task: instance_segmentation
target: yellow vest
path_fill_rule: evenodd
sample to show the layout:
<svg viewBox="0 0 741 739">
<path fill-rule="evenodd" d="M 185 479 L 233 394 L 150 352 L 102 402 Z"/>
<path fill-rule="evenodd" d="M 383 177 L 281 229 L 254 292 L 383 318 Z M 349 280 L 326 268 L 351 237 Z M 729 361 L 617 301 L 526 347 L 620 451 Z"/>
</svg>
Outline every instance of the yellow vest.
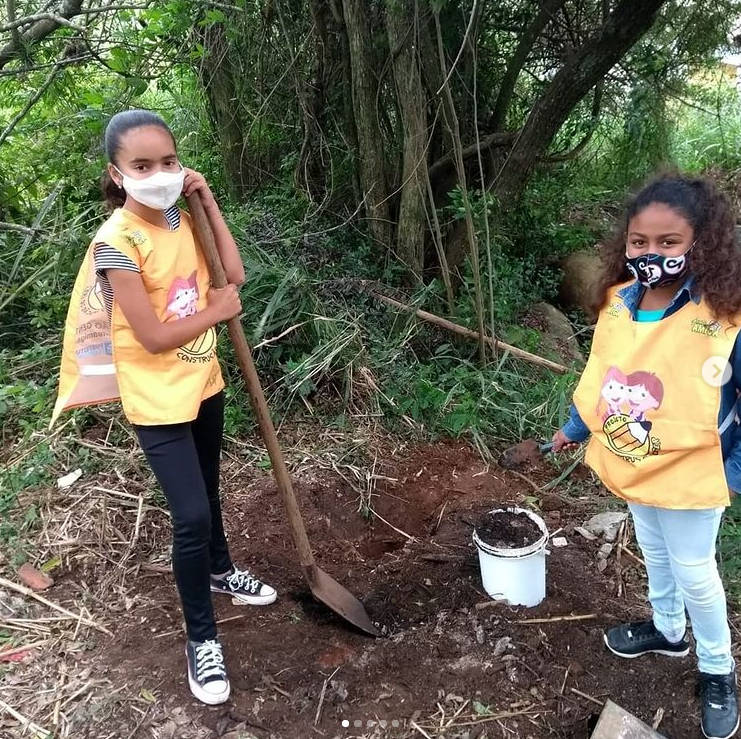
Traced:
<svg viewBox="0 0 741 739">
<path fill-rule="evenodd" d="M 741 327 L 714 319 L 706 303 L 691 301 L 670 316 L 656 322 L 640 323 L 633 320 L 629 309 L 618 295 L 621 285 L 613 291 L 597 322 L 590 357 L 574 396 L 577 410 L 592 434 L 586 453 L 586 462 L 598 475 L 606 487 L 621 498 L 641 504 L 672 509 L 699 509 L 729 505 L 729 492 L 725 476 L 718 426 L 721 389 L 705 382 L 702 372 L 703 364 L 711 357 L 729 358 Z"/>
<path fill-rule="evenodd" d="M 95 273 L 93 252 L 96 243 L 107 243 L 131 259 L 140 269 L 143 282 L 158 318 L 161 322 L 177 320 L 205 308 L 209 280 L 207 266 L 201 249 L 195 239 L 188 214 L 182 211 L 180 227 L 175 232 L 156 227 L 127 210 L 117 208 L 97 232 L 81 265 L 74 287 L 65 327 L 58 396 L 52 418 L 52 424 L 63 410 L 120 399 L 127 419 L 133 424 L 156 425 L 192 421 L 197 415 L 201 401 L 219 392 L 224 386 L 216 353 L 216 333 L 213 326 L 187 345 L 153 355 L 141 345 L 115 299 L 109 321 Z"/>
</svg>

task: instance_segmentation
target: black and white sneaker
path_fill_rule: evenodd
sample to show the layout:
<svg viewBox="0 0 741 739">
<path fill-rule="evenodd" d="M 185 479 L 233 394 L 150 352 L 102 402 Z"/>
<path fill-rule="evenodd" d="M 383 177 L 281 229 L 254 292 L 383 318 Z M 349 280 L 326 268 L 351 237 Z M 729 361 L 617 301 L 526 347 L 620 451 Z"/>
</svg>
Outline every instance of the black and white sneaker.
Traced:
<svg viewBox="0 0 741 739">
<path fill-rule="evenodd" d="M 242 571 L 233 566 L 231 571 L 221 579 L 211 575 L 211 591 L 230 595 L 240 601 L 252 605 L 265 605 L 273 603 L 277 597 L 277 593 L 275 589 L 259 580 L 248 571 Z"/>
<path fill-rule="evenodd" d="M 672 643 L 660 632 L 656 629 L 652 620 L 628 623 L 609 629 L 604 635 L 604 641 L 608 648 L 616 655 L 626 658 L 635 658 L 648 653 L 655 653 L 675 657 L 685 657 L 689 652 L 690 645 L 686 635 L 677 643 Z"/>
<path fill-rule="evenodd" d="M 698 689 L 701 699 L 701 726 L 704 736 L 710 739 L 728 739 L 736 733 L 739 727 L 739 715 L 735 671 L 725 675 L 714 675 L 700 672 Z"/>
<path fill-rule="evenodd" d="M 230 685 L 225 668 L 221 645 L 215 639 L 202 642 L 188 641 L 186 645 L 186 653 L 188 668 L 188 675 L 190 690 L 196 698 L 208 705 L 217 705 L 226 702 L 230 695 Z"/>
</svg>

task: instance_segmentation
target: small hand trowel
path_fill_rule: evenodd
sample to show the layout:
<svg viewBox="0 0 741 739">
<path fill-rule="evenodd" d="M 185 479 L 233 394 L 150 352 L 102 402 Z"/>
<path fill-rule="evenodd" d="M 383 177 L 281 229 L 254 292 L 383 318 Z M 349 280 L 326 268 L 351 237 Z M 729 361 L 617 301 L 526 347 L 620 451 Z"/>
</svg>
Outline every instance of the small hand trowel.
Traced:
<svg viewBox="0 0 741 739">
<path fill-rule="evenodd" d="M 499 466 L 505 469 L 514 469 L 527 462 L 534 463 L 538 462 L 543 456 L 551 451 L 553 447 L 553 442 L 543 443 L 539 442 L 533 439 L 529 439 L 512 446 L 505 450 L 498 461 Z"/>
</svg>

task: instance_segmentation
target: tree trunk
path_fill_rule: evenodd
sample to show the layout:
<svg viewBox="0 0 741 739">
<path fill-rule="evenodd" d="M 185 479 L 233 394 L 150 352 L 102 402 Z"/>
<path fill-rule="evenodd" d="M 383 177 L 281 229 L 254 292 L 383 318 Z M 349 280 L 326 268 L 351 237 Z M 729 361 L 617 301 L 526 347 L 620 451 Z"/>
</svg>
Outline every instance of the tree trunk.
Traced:
<svg viewBox="0 0 741 739">
<path fill-rule="evenodd" d="M 425 239 L 427 224 L 425 202 L 427 189 L 426 174 L 427 163 L 426 158 L 427 131 L 426 104 L 423 94 L 418 52 L 417 33 L 418 14 L 415 0 L 400 0 L 387 8 L 386 19 L 391 56 L 394 60 L 394 75 L 403 131 L 403 160 L 400 203 L 396 239 L 397 256 L 409 271 L 409 276 L 413 282 L 420 282 L 422 277 Z"/>
<path fill-rule="evenodd" d="M 216 23 L 198 31 L 206 53 L 197 71 L 207 98 L 213 125 L 218 137 L 224 165 L 226 180 L 231 196 L 240 201 L 244 200 L 249 184 L 244 158 L 244 135 L 238 113 L 237 94 L 235 86 L 233 69 L 230 59 L 230 50 L 223 24 Z"/>
<path fill-rule="evenodd" d="M 487 187 L 497 195 L 505 209 L 513 205 L 524 189 L 536 165 L 545 155 L 555 135 L 578 103 L 602 80 L 609 71 L 650 28 L 659 10 L 666 0 L 622 0 L 600 28 L 578 49 L 572 59 L 559 70 L 543 94 L 533 107 L 525 124 L 514 140 L 514 144 L 501 165 L 492 167 Z M 451 269 L 457 266 L 465 252 L 466 230 L 464 224 L 458 223 L 449 232 L 446 244 L 446 251 Z"/>
<path fill-rule="evenodd" d="M 372 61 L 372 42 L 368 23 L 369 13 L 365 0 L 343 0 L 344 18 L 348 37 L 352 79 L 352 93 L 358 142 L 359 168 L 361 185 L 369 224 L 369 232 L 378 244 L 388 249 L 391 239 L 391 231 L 384 149 L 379 127 L 376 101 L 377 93 L 377 78 Z"/>
<path fill-rule="evenodd" d="M 295 183 L 298 188 L 303 189 L 315 200 L 321 200 L 324 193 L 324 172 L 326 165 L 322 160 L 322 148 L 324 144 L 324 125 L 328 62 L 332 58 L 329 46 L 329 35 L 330 9 L 326 0 L 309 0 L 309 8 L 312 20 L 314 43 L 314 56 L 311 78 L 297 81 L 304 125 L 304 137 L 295 169 Z"/>
<path fill-rule="evenodd" d="M 541 33 L 565 3 L 565 0 L 544 0 L 536 16 L 532 22 L 524 31 L 520 37 L 518 44 L 507 66 L 498 94 L 490 122 L 489 127 L 492 132 L 500 131 L 504 125 L 506 117 L 519 75 L 534 45 Z"/>
<path fill-rule="evenodd" d="M 589 92 L 651 27 L 659 10 L 666 0 L 622 0 L 600 28 L 582 45 L 573 58 L 559 70 L 541 98 L 535 104 L 502 170 L 493 190 L 505 204 L 510 203 L 521 194 L 537 162 L 546 152 L 554 137 L 573 109 Z"/>
<path fill-rule="evenodd" d="M 340 91 L 338 105 L 340 110 L 341 130 L 345 145 L 350 152 L 358 152 L 357 130 L 353 107 L 352 84 L 352 74 L 347 27 L 343 16 L 342 0 L 330 0 L 332 13 L 338 39 L 338 43 L 335 50 L 339 55 L 339 62 L 341 73 Z M 362 199 L 362 189 L 360 183 L 357 158 L 353 158 L 352 180 L 353 194 L 353 203 L 360 203 Z"/>
</svg>

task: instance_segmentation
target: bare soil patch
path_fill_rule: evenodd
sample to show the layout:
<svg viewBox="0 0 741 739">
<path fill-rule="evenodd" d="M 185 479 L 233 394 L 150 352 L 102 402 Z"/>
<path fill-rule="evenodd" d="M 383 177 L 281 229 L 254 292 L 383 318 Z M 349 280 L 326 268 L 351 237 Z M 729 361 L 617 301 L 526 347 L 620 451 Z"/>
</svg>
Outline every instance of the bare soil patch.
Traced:
<svg viewBox="0 0 741 739">
<path fill-rule="evenodd" d="M 520 477 L 485 465 L 469 446 L 454 441 L 398 451 L 376 469 L 377 485 L 370 504 L 377 515 L 368 520 L 359 515 L 357 495 L 339 475 L 303 470 L 295 482 L 317 559 L 323 568 L 362 599 L 385 636 L 375 640 L 355 632 L 307 595 L 294 555 L 280 500 L 270 476 L 250 469 L 225 470 L 225 508 L 233 558 L 242 566 L 249 566 L 279 589 L 279 602 L 265 609 L 233 605 L 227 597 L 216 602 L 233 690 L 229 705 L 206 709 L 190 697 L 184 678 L 183 636 L 175 590 L 169 574 L 142 572 L 134 585 L 142 604 L 120 621 L 115 639 L 101 642 L 96 659 L 119 681 L 134 681 L 156 696 L 162 709 L 158 725 L 144 726 L 139 736 L 166 736 L 172 728 L 172 709 L 181 717 L 174 736 L 185 736 L 197 726 L 213 737 L 279 737 L 424 736 L 415 725 L 432 736 L 588 739 L 601 703 L 608 697 L 650 723 L 659 709 L 665 711 L 660 729 L 671 739 L 690 739 L 699 735 L 693 659 L 673 660 L 653 656 L 626 662 L 606 652 L 601 638 L 605 626 L 647 614 L 640 566 L 624 555 L 600 571 L 599 541 L 589 541 L 573 531 L 592 511 L 613 503 L 594 486 L 594 497 L 585 500 L 550 494 L 540 500 L 550 531 L 567 538 L 568 547 L 550 549 L 546 600 L 533 610 L 492 604 L 481 587 L 475 550 L 471 541 L 473 525 L 494 505 L 533 504 L 533 487 Z M 553 470 L 546 463 L 527 472 L 536 485 L 553 477 Z"/>
</svg>

